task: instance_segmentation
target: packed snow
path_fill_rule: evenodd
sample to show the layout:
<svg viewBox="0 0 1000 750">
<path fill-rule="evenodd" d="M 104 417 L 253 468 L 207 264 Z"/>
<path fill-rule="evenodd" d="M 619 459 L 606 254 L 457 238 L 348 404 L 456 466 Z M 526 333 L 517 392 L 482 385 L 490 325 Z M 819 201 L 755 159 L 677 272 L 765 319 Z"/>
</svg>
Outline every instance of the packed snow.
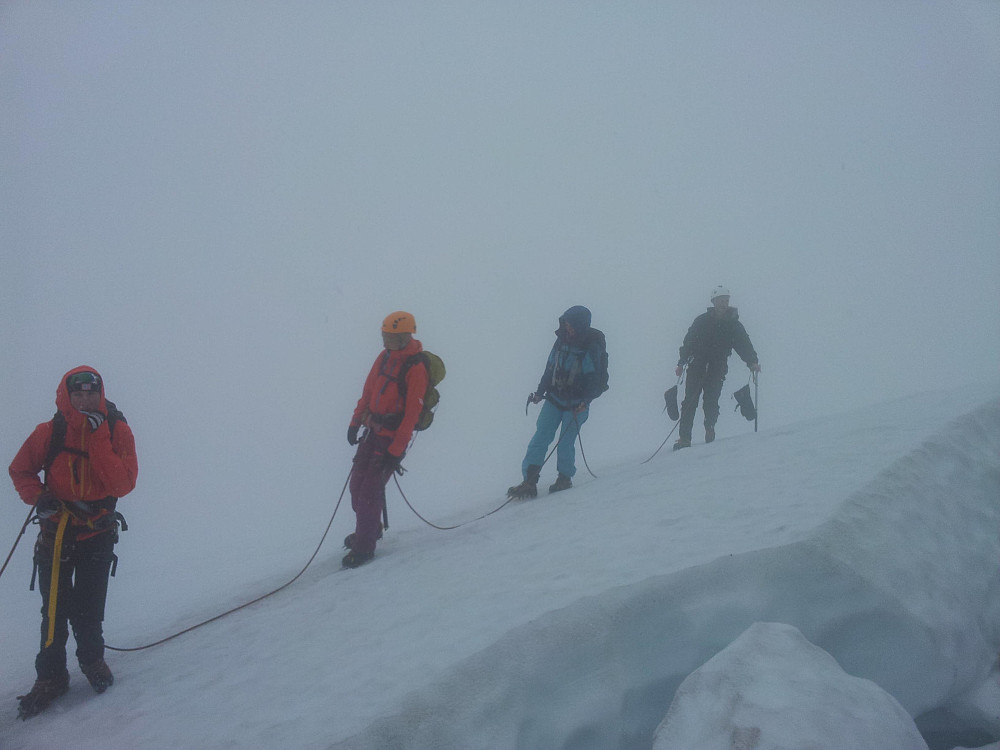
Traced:
<svg viewBox="0 0 1000 750">
<path fill-rule="evenodd" d="M 432 519 L 439 526 L 466 524 L 450 532 L 422 526 L 386 535 L 372 564 L 341 571 L 339 541 L 353 522 L 347 501 L 338 508 L 330 534 L 312 566 L 293 585 L 253 606 L 147 651 L 108 654 L 118 681 L 99 697 L 76 675 L 68 694 L 43 715 L 24 723 L 15 719 L 15 694 L 31 685 L 38 594 L 26 592 L 31 543 L 24 544 L 0 586 L 5 602 L 1 734 L 5 750 L 70 746 L 82 748 L 270 747 L 319 748 L 649 748 L 680 684 L 757 622 L 785 623 L 833 658 L 847 676 L 877 684 L 920 726 L 925 716 L 934 724 L 931 748 L 951 747 L 967 736 L 981 745 L 1000 737 L 996 702 L 1000 645 L 1000 572 L 997 567 L 1000 478 L 1000 390 L 996 385 L 926 394 L 774 430 L 720 438 L 713 444 L 595 469 L 598 479 L 580 477 L 572 491 L 514 504 L 474 521 L 502 503 L 502 493 L 484 492 L 453 517 Z M 107 630 L 109 644 L 131 648 L 166 636 L 274 587 L 298 572 L 293 566 L 234 591 L 204 570 L 199 592 L 171 592 L 171 575 L 149 588 L 127 585 L 136 559 L 173 541 L 137 527 L 123 535 L 119 575 L 112 583 Z M 702 690 L 696 709 L 707 729 L 723 737 L 725 690 Z M 794 684 L 773 676 L 759 696 L 770 708 L 802 705 Z M 302 533 L 301 556 L 307 559 L 325 524 L 315 518 Z M 252 555 L 253 538 L 219 539 L 234 555 Z M 843 691 L 843 681 L 816 674 L 813 690 Z M 409 513 L 393 484 L 389 487 L 391 515 Z M 748 726 L 767 727 L 765 712 L 748 710 Z M 411 473 L 419 473 L 419 444 L 411 451 Z M 190 555 L 174 562 L 181 568 L 200 567 Z M 302 521 L 285 515 L 276 524 Z"/>
</svg>

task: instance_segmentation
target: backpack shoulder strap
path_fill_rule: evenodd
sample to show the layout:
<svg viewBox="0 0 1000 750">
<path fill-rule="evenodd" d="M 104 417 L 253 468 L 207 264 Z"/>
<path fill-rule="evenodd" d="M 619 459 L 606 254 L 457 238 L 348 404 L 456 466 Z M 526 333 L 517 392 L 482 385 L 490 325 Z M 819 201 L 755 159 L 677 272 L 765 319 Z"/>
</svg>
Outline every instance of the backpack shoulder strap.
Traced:
<svg viewBox="0 0 1000 750">
<path fill-rule="evenodd" d="M 42 468 L 47 471 L 56 457 L 63 449 L 65 442 L 67 427 L 67 423 L 65 417 L 58 410 L 51 421 L 52 427 L 48 449 L 43 463 Z"/>
<path fill-rule="evenodd" d="M 110 433 L 113 438 L 115 426 L 120 421 L 127 424 L 127 421 L 124 415 L 112 401 L 106 399 L 105 402 L 107 410 L 107 419 Z"/>
<path fill-rule="evenodd" d="M 397 375 L 397 389 L 405 402 L 407 389 L 406 378 L 410 369 L 418 363 L 423 363 L 429 375 L 429 367 L 427 358 L 424 352 L 421 351 L 407 358 L 401 365 Z"/>
</svg>

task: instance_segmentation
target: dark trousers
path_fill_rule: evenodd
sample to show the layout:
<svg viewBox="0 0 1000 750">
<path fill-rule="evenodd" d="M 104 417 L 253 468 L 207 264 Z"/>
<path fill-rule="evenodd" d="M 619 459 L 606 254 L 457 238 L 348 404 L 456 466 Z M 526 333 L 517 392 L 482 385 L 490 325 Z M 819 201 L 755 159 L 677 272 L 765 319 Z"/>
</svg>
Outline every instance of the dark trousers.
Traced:
<svg viewBox="0 0 1000 750">
<path fill-rule="evenodd" d="M 378 436 L 370 432 L 359 445 L 355 457 L 350 482 L 350 489 L 353 509 L 356 515 L 356 527 L 352 551 L 364 554 L 373 553 L 382 530 L 382 513 L 385 503 L 385 487 L 391 473 L 385 470 L 385 457 L 391 438 L 387 436 Z"/>
<path fill-rule="evenodd" d="M 720 412 L 719 401 L 728 367 L 727 360 L 710 360 L 696 357 L 687 367 L 685 398 L 682 402 L 679 429 L 679 439 L 691 441 L 692 429 L 699 396 L 703 395 L 704 424 L 714 428 Z"/>
<path fill-rule="evenodd" d="M 42 599 L 41 646 L 35 662 L 38 679 L 52 679 L 65 672 L 67 659 L 68 624 L 71 625 L 77 646 L 76 655 L 80 664 L 90 664 L 104 657 L 103 623 L 110 570 L 114 557 L 115 529 L 110 530 L 81 541 L 74 539 L 68 529 L 63 542 L 56 602 L 54 637 L 52 644 L 48 646 L 50 587 L 53 569 L 54 533 L 43 527 L 36 542 L 34 559 L 38 572 L 38 584 Z"/>
</svg>

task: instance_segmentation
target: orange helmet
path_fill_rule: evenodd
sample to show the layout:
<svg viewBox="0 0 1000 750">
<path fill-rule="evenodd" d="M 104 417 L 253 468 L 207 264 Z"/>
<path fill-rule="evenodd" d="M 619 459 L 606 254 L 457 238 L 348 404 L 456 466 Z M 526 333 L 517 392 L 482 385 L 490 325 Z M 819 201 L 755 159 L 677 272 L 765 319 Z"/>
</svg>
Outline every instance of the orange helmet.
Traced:
<svg viewBox="0 0 1000 750">
<path fill-rule="evenodd" d="M 384 319 L 381 330 L 387 333 L 408 333 L 412 334 L 416 333 L 416 325 L 414 317 L 409 313 L 402 311 L 398 311 L 392 313 Z"/>
</svg>

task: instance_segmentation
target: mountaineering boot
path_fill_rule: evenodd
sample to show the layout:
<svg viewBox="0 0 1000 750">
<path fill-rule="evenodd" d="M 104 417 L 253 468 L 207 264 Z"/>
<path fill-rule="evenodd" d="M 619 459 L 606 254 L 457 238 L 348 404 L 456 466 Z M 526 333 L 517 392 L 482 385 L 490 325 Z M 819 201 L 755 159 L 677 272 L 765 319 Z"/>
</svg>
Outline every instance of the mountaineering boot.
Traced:
<svg viewBox="0 0 1000 750">
<path fill-rule="evenodd" d="M 507 492 L 508 497 L 514 499 L 520 499 L 533 498 L 537 497 L 537 484 L 542 466 L 536 465 L 529 465 L 526 472 L 526 477 L 524 481 L 518 485 L 510 487 Z"/>
<path fill-rule="evenodd" d="M 524 479 L 522 483 L 508 488 L 507 493 L 507 497 L 514 499 L 527 499 L 537 497 L 537 484 Z"/>
<path fill-rule="evenodd" d="M 682 438 L 677 440 L 673 446 L 673 450 L 676 451 L 684 448 L 691 447 L 691 440 Z"/>
<path fill-rule="evenodd" d="M 561 473 L 559 473 L 557 479 L 549 488 L 549 493 L 552 493 L 568 489 L 572 487 L 572 481 L 570 477 Z"/>
<path fill-rule="evenodd" d="M 714 425 L 705 424 L 705 443 L 710 443 L 714 441 L 715 437 L 715 432 Z"/>
<path fill-rule="evenodd" d="M 355 537 L 355 533 L 352 532 L 346 536 L 344 540 L 343 545 L 345 549 L 352 549 Z M 376 540 L 381 540 L 383 535 L 381 529 L 379 529 Z"/>
<path fill-rule="evenodd" d="M 356 568 L 370 561 L 375 557 L 374 552 L 364 553 L 356 552 L 352 550 L 342 558 L 342 566 L 345 568 Z"/>
<path fill-rule="evenodd" d="M 67 671 L 53 679 L 37 679 L 32 688 L 26 695 L 17 696 L 19 704 L 18 718 L 25 720 L 38 714 L 47 708 L 54 700 L 67 692 L 69 688 L 69 675 Z"/>
<path fill-rule="evenodd" d="M 110 669 L 103 658 L 89 664 L 80 664 L 81 670 L 97 694 L 103 693 L 110 686 L 114 683 L 114 677 Z"/>
</svg>

